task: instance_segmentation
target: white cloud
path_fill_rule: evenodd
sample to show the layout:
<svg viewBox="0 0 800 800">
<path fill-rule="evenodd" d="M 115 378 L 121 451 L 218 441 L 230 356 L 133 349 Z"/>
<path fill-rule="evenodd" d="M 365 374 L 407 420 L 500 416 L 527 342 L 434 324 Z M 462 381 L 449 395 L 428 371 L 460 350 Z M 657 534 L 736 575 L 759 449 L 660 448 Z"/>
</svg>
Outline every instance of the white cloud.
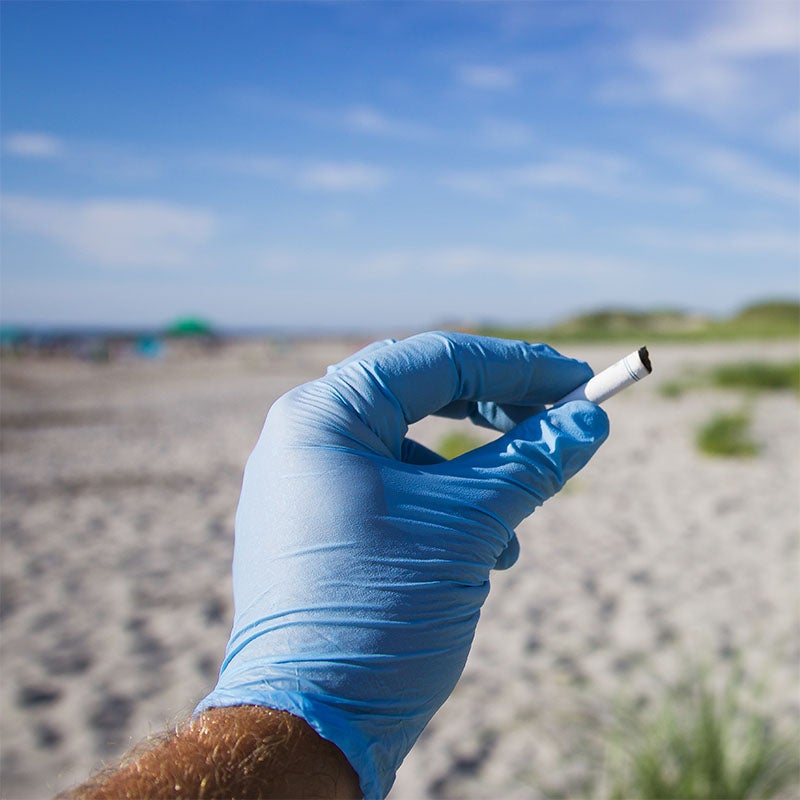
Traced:
<svg viewBox="0 0 800 800">
<path fill-rule="evenodd" d="M 478 131 L 478 139 L 481 144 L 490 148 L 505 149 L 528 147 L 535 141 L 535 136 L 530 126 L 514 120 L 498 118 L 483 119 Z"/>
<path fill-rule="evenodd" d="M 75 145 L 65 156 L 65 164 L 73 171 L 105 180 L 121 183 L 155 181 L 165 176 L 174 165 L 176 159 L 155 156 L 151 154 L 143 155 L 134 149 L 114 144 L 90 143 Z"/>
<path fill-rule="evenodd" d="M 43 159 L 49 159 L 56 158 L 62 155 L 64 151 L 64 144 L 62 140 L 50 134 L 39 132 L 24 132 L 20 131 L 6 135 L 3 140 L 3 150 L 10 155 L 26 158 Z"/>
<path fill-rule="evenodd" d="M 383 137 L 411 140 L 423 140 L 428 139 L 432 136 L 432 132 L 428 127 L 412 122 L 390 116 L 372 106 L 358 105 L 346 109 L 339 114 L 331 114 L 331 120 L 339 119 L 345 128 L 358 133 Z"/>
<path fill-rule="evenodd" d="M 465 85 L 471 88 L 489 91 L 506 91 L 514 88 L 517 83 L 517 75 L 511 68 L 494 65 L 482 64 L 473 64 L 469 65 L 462 65 L 458 70 L 458 78 Z"/>
<path fill-rule="evenodd" d="M 492 198 L 501 198 L 521 189 L 574 189 L 601 194 L 619 194 L 628 191 L 627 179 L 634 171 L 634 165 L 628 159 L 601 151 L 577 150 L 563 151 L 543 160 L 521 164 L 514 167 L 484 170 L 453 171 L 445 174 L 442 179 L 443 183 L 453 189 Z"/>
<path fill-rule="evenodd" d="M 699 35 L 698 42 L 706 51 L 728 57 L 754 57 L 778 54 L 797 54 L 800 43 L 800 12 L 795 2 L 783 0 L 751 0 L 743 2 L 731 3 L 733 15 Z"/>
<path fill-rule="evenodd" d="M 800 257 L 800 233 L 796 231 L 766 230 L 720 230 L 716 232 L 695 232 L 684 230 L 644 229 L 630 232 L 628 237 L 651 247 L 676 251 L 706 255 L 749 256 L 773 257 L 793 259 Z"/>
<path fill-rule="evenodd" d="M 532 163 L 517 170 L 514 181 L 524 186 L 531 186 L 539 188 L 567 188 L 602 193 L 616 193 L 624 188 L 624 176 L 631 172 L 632 165 L 625 158 L 597 151 L 576 150 L 563 153 L 553 160 Z"/>
<path fill-rule="evenodd" d="M 680 42 L 642 42 L 634 47 L 633 60 L 650 79 L 649 91 L 658 98 L 672 104 L 703 110 L 727 109 L 735 105 L 744 91 L 746 82 L 745 75 L 726 59 L 720 59 L 698 50 L 693 51 Z"/>
<path fill-rule="evenodd" d="M 187 159 L 187 164 L 193 168 L 213 169 L 222 172 L 257 179 L 279 182 L 298 189 L 330 193 L 365 192 L 378 190 L 387 184 L 391 177 L 390 172 L 383 167 L 358 161 L 320 161 L 279 157 L 255 153 L 248 154 L 219 152 Z"/>
<path fill-rule="evenodd" d="M 720 183 L 733 189 L 760 197 L 789 202 L 795 204 L 800 200 L 800 185 L 797 175 L 790 175 L 768 168 L 752 158 L 737 151 L 724 148 L 701 148 L 684 153 L 684 158 L 691 161 L 695 169 L 705 173 Z"/>
<path fill-rule="evenodd" d="M 661 149 L 680 162 L 682 169 L 691 168 L 694 184 L 654 183 L 638 163 L 629 157 L 598 150 L 584 149 L 560 150 L 540 160 L 495 169 L 455 170 L 443 173 L 439 179 L 442 184 L 457 192 L 498 200 L 529 190 L 540 192 L 570 190 L 598 195 L 629 198 L 644 195 L 664 202 L 682 205 L 698 203 L 707 195 L 708 182 L 763 200 L 774 200 L 796 204 L 800 201 L 800 182 L 797 175 L 776 170 L 741 152 L 721 147 L 687 147 L 665 144 Z M 697 185 L 700 177 L 708 179 L 702 185 Z"/>
<path fill-rule="evenodd" d="M 786 149 L 793 153 L 797 152 L 800 145 L 800 110 L 796 109 L 780 116 L 773 124 L 767 134 L 773 144 Z"/>
<path fill-rule="evenodd" d="M 353 271 L 356 276 L 379 278 L 402 277 L 425 275 L 428 280 L 438 276 L 447 279 L 492 276 L 493 280 L 503 277 L 530 278 L 536 276 L 569 275 L 571 279 L 578 277 L 588 280 L 604 280 L 610 277 L 628 275 L 635 267 L 618 259 L 580 253 L 538 250 L 511 250 L 489 247 L 457 245 L 422 249 L 399 250 L 373 254 L 354 264 Z"/>
<path fill-rule="evenodd" d="M 231 93 L 235 103 L 249 112 L 265 115 L 270 119 L 282 117 L 323 129 L 345 131 L 362 135 L 392 139 L 423 141 L 438 137 L 435 129 L 427 123 L 404 118 L 370 104 L 357 102 L 338 106 L 324 106 L 315 102 L 307 102 L 300 99 L 277 96 L 265 90 L 237 90 Z"/>
<path fill-rule="evenodd" d="M 372 191 L 383 187 L 389 180 L 388 172 L 384 169 L 367 164 L 355 162 L 320 162 L 303 165 L 299 170 L 296 177 L 297 183 L 304 188 L 332 192 L 363 191 Z"/>
<path fill-rule="evenodd" d="M 48 134 L 30 133 L 16 133 L 3 138 L 3 148 L 6 152 L 21 157 L 57 160 L 60 166 L 83 175 L 126 182 L 159 179 L 169 169 L 200 171 L 212 170 L 255 179 L 272 180 L 306 190 L 340 193 L 374 191 L 386 185 L 390 179 L 390 172 L 381 166 L 355 161 L 320 161 L 280 157 L 262 153 L 220 152 L 184 153 L 170 158 L 162 154 L 142 156 L 124 146 L 111 143 L 79 141 L 67 145 L 62 140 Z M 363 107 L 353 110 L 353 123 L 382 134 L 400 136 L 423 135 L 418 131 Z"/>
<path fill-rule="evenodd" d="M 287 162 L 274 157 L 256 154 L 232 154 L 217 154 L 205 156 L 190 160 L 194 165 L 209 166 L 220 171 L 255 178 L 284 178 L 288 168 Z"/>
<path fill-rule="evenodd" d="M 5 195 L 2 200 L 2 215 L 9 225 L 19 230 L 40 236 L 62 246 L 75 255 L 108 267 L 141 266 L 189 266 L 198 254 L 200 246 L 209 240 L 217 226 L 216 218 L 208 212 L 154 200 L 126 200 L 56 201 L 29 196 Z"/>
<path fill-rule="evenodd" d="M 711 21 L 687 36 L 637 38 L 630 47 L 629 56 L 638 73 L 638 78 L 607 87 L 606 96 L 640 100 L 656 99 L 700 113 L 713 115 L 752 114 L 754 109 L 783 106 L 790 95 L 796 104 L 796 81 L 798 53 L 800 49 L 800 19 L 797 3 L 769 0 L 720 3 L 709 6 L 716 14 Z"/>
<path fill-rule="evenodd" d="M 274 277 L 278 275 L 297 276 L 309 271 L 313 274 L 314 258 L 309 258 L 305 253 L 285 248 L 266 248 L 254 257 L 253 263 L 257 271 Z"/>
<path fill-rule="evenodd" d="M 507 197 L 512 187 L 509 181 L 508 169 L 499 169 L 493 170 L 485 169 L 483 170 L 453 170 L 442 173 L 439 180 L 442 185 L 460 194 L 468 194 L 488 199 L 497 200 Z"/>
<path fill-rule="evenodd" d="M 166 161 L 149 155 L 142 155 L 129 146 L 92 141 L 67 141 L 50 133 L 36 132 L 14 132 L 4 137 L 2 143 L 4 153 L 16 157 L 50 161 L 69 171 L 105 180 L 130 181 L 154 180 L 162 176 L 166 168 Z"/>
</svg>

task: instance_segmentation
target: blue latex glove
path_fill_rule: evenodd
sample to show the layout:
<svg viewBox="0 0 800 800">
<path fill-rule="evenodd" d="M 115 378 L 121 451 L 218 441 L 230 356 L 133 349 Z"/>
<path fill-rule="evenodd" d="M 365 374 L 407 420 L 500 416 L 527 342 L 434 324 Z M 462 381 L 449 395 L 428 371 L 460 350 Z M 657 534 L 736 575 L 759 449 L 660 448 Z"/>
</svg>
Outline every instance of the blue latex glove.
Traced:
<svg viewBox="0 0 800 800">
<path fill-rule="evenodd" d="M 605 412 L 588 402 L 573 402 L 545 412 L 544 408 L 593 375 L 587 364 L 565 358 L 546 346 L 451 333 L 427 333 L 399 342 L 379 342 L 332 369 L 324 377 L 290 391 L 274 404 L 246 469 L 237 517 L 233 571 L 236 614 L 217 688 L 197 708 L 251 704 L 283 709 L 306 720 L 321 736 L 337 744 L 357 772 L 366 798 L 386 796 L 402 761 L 431 717 L 451 693 L 465 665 L 493 567 L 509 567 L 519 554 L 514 528 L 586 463 L 609 433 Z M 406 437 L 408 425 L 432 413 L 469 418 L 509 432 L 489 444 L 449 462 Z"/>
</svg>

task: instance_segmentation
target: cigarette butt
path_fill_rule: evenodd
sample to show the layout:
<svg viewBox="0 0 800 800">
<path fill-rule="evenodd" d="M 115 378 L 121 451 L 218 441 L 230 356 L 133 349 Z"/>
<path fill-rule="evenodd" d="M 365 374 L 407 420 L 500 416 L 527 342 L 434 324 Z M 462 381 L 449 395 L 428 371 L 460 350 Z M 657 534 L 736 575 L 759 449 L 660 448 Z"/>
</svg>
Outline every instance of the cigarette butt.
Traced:
<svg viewBox="0 0 800 800">
<path fill-rule="evenodd" d="M 647 348 L 643 346 L 637 350 L 621 359 L 557 401 L 557 405 L 574 400 L 587 400 L 593 403 L 600 404 L 620 391 L 652 373 L 652 367 Z"/>
</svg>

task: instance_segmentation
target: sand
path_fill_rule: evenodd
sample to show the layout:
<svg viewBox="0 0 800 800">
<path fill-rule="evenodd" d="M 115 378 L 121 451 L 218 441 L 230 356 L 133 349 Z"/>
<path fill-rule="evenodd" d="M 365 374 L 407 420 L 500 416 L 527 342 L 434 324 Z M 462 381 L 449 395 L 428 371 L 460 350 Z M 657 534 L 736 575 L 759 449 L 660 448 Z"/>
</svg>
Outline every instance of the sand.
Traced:
<svg viewBox="0 0 800 800">
<path fill-rule="evenodd" d="M 796 344 L 651 346 L 655 375 L 607 403 L 613 433 L 596 458 L 570 485 L 518 528 L 523 553 L 514 569 L 494 575 L 469 662 L 460 683 L 401 768 L 391 798 L 585 797 L 603 772 L 604 732 L 618 717 L 621 704 L 653 705 L 694 664 L 706 665 L 719 683 L 741 670 L 747 695 L 780 726 L 797 727 L 800 714 L 798 524 L 800 520 L 800 421 L 797 396 L 786 392 L 759 395 L 753 402 L 753 432 L 763 448 L 752 460 L 711 459 L 697 454 L 693 431 L 715 411 L 741 407 L 741 394 L 703 389 L 667 399 L 658 387 L 693 365 L 755 358 L 797 358 Z M 2 361 L 2 671 L 0 717 L 0 796 L 13 799 L 47 797 L 74 783 L 148 734 L 180 721 L 214 684 L 232 614 L 229 577 L 234 513 L 244 464 L 271 402 L 285 390 L 318 374 L 362 343 L 342 340 L 293 343 L 243 342 L 209 352 L 175 351 L 157 362 L 124 357 L 103 365 L 61 358 Z M 618 346 L 573 346 L 564 350 L 602 368 L 623 354 Z M 434 448 L 445 432 L 464 424 L 430 418 L 415 426 L 414 436 Z"/>
</svg>

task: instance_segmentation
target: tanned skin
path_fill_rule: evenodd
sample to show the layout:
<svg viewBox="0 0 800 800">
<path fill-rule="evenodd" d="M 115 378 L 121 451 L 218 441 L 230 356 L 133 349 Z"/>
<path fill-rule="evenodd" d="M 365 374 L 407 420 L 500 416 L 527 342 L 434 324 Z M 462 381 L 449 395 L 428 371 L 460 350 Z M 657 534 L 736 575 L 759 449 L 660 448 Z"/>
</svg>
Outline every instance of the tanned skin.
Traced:
<svg viewBox="0 0 800 800">
<path fill-rule="evenodd" d="M 174 732 L 163 736 L 127 756 L 120 765 L 103 771 L 84 784 L 58 796 L 57 800 L 206 800 L 214 798 L 230 800 L 289 800 L 295 798 L 318 798 L 326 800 L 348 800 L 362 797 L 356 773 L 338 748 L 318 735 L 305 721 L 285 712 L 254 706 L 209 709 Z"/>
</svg>

